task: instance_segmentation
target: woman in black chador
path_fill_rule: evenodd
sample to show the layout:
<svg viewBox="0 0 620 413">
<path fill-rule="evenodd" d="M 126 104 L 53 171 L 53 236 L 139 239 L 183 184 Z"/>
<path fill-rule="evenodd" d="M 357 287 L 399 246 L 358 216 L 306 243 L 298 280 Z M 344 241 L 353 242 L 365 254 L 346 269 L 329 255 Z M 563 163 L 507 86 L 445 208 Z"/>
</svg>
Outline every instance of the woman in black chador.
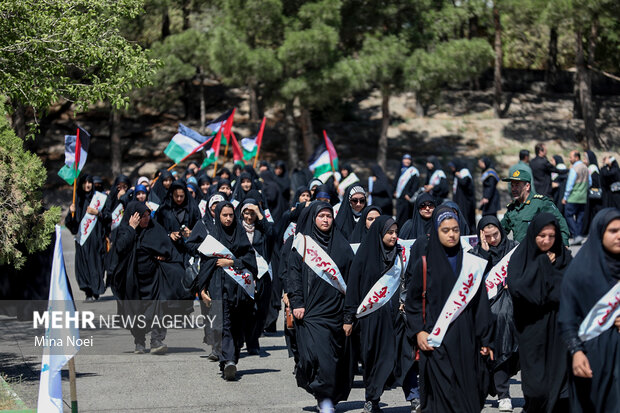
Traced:
<svg viewBox="0 0 620 413">
<path fill-rule="evenodd" d="M 433 212 L 436 207 L 436 202 L 433 196 L 427 193 L 423 193 L 417 198 L 413 209 L 412 218 L 406 221 L 399 235 L 400 239 L 413 239 L 420 240 L 429 236 L 432 230 L 433 226 L 431 217 Z"/>
<path fill-rule="evenodd" d="M 480 202 L 480 207 L 483 216 L 488 215 L 496 216 L 497 212 L 500 208 L 500 195 L 497 189 L 497 185 L 499 181 L 499 176 L 494 169 L 494 166 L 490 158 L 485 156 L 478 160 L 478 164 L 482 172 L 480 180 L 482 184 L 482 198 Z"/>
<path fill-rule="evenodd" d="M 386 216 L 376 218 L 362 242 L 352 263 L 345 301 L 344 320 L 344 330 L 347 336 L 351 335 L 355 320 L 360 332 L 360 352 L 364 367 L 365 406 L 364 412 L 379 412 L 379 401 L 384 389 L 394 383 L 401 368 L 398 350 L 398 337 L 395 326 L 399 321 L 400 280 L 405 270 L 402 259 L 401 247 L 397 245 L 398 236 L 396 223 L 393 218 Z M 385 276 L 392 276 L 393 284 L 386 291 L 385 298 L 374 303 L 372 293 L 370 299 L 374 304 L 369 305 L 367 297 L 374 286 L 378 291 L 382 290 L 374 285 Z M 411 363 L 404 369 L 407 374 L 414 359 L 410 359 Z"/>
<path fill-rule="evenodd" d="M 220 357 L 220 367 L 226 380 L 234 380 L 236 376 L 236 366 L 244 339 L 243 327 L 248 313 L 253 311 L 254 301 L 245 288 L 225 270 L 232 268 L 235 273 L 251 274 L 251 289 L 255 288 L 254 279 L 257 273 L 256 260 L 246 233 L 235 218 L 234 209 L 231 203 L 226 200 L 218 203 L 214 213 L 216 217 L 213 230 L 209 234 L 234 255 L 235 259 L 221 258 L 214 256 L 205 256 L 201 254 L 201 264 L 199 273 L 194 281 L 195 289 L 200 292 L 201 298 L 211 306 L 212 300 L 221 300 L 222 312 L 222 353 Z"/>
<path fill-rule="evenodd" d="M 449 187 L 446 175 L 437 157 L 431 155 L 427 160 L 426 165 L 428 173 L 427 174 L 424 186 L 425 191 L 431 194 L 435 199 L 438 204 L 442 203 L 444 199 L 448 197 L 449 191 Z"/>
<path fill-rule="evenodd" d="M 505 280 L 502 284 L 494 274 L 487 274 L 485 281 L 485 286 L 495 285 L 490 294 L 487 289 L 492 312 L 496 319 L 495 325 L 494 358 L 488 365 L 492 378 L 492 385 L 489 390 L 491 394 L 498 396 L 500 411 L 507 410 L 512 411 L 512 403 L 509 390 L 510 378 L 518 372 L 518 347 L 513 315 L 513 306 L 511 297 L 506 287 Z M 477 230 L 479 243 L 473 249 L 474 254 L 488 261 L 486 274 L 497 265 L 511 251 L 519 244 L 515 241 L 508 239 L 500 222 L 495 216 L 488 215 L 482 217 L 478 224 Z M 506 267 L 498 269 L 500 276 L 505 274 L 501 271 L 506 271 Z"/>
<path fill-rule="evenodd" d="M 564 247 L 557 220 L 551 213 L 540 213 L 530 223 L 524 240 L 517 248 L 510 259 L 507 275 L 507 285 L 513 300 L 514 318 L 519 346 L 522 386 L 525 402 L 524 411 L 529 413 L 544 412 L 568 412 L 567 362 L 567 348 L 560 335 L 557 322 L 563 274 L 571 260 L 570 251 Z"/>
<path fill-rule="evenodd" d="M 135 344 L 135 353 L 140 354 L 145 352 L 146 333 L 151 330 L 151 354 L 164 354 L 168 348 L 163 342 L 166 335 L 166 328 L 158 326 L 151 328 L 153 319 L 158 316 L 160 324 L 162 315 L 173 313 L 190 313 L 193 308 L 190 294 L 181 283 L 185 273 L 181 256 L 173 246 L 165 230 L 158 224 L 150 219 L 150 211 L 144 203 L 133 201 L 128 204 L 118 230 L 114 250 L 115 256 L 114 281 L 113 288 L 118 301 L 119 313 L 132 316 L 141 315 L 146 316 L 146 326 L 137 324 L 131 329 Z M 183 303 L 170 300 L 188 300 Z"/>
<path fill-rule="evenodd" d="M 360 219 L 363 210 L 366 205 L 366 191 L 359 185 L 353 185 L 346 189 L 341 206 L 335 219 L 335 227 L 347 238 L 349 238 L 353 231 L 356 224 Z"/>
<path fill-rule="evenodd" d="M 308 219 L 298 235 L 300 243 L 290 254 L 288 274 L 286 283 L 288 299 L 296 320 L 296 334 L 299 356 L 296 372 L 297 383 L 316 398 L 321 412 L 334 412 L 333 403 L 347 399 L 352 383 L 352 374 L 347 352 L 345 334 L 342 328 L 345 292 L 342 288 L 342 282 L 346 283 L 353 256 L 349 243 L 333 225 L 333 209 L 328 203 L 319 201 L 311 203 Z M 331 259 L 330 265 L 318 267 L 317 262 L 326 263 Z M 333 264 L 340 273 L 338 280 L 333 280 L 332 276 L 338 276 Z M 312 268 L 317 269 L 323 276 L 319 277 Z M 330 272 L 323 272 L 322 268 L 328 268 Z"/>
<path fill-rule="evenodd" d="M 189 260 L 188 251 L 185 244 L 186 240 L 191 234 L 191 230 L 200 219 L 200 212 L 193 198 L 189 194 L 186 186 L 180 181 L 176 181 L 171 184 L 162 206 L 156 211 L 157 222 L 164 227 L 178 252 L 183 255 L 185 261 Z"/>
<path fill-rule="evenodd" d="M 456 159 L 449 163 L 449 166 L 454 174 L 453 183 L 453 200 L 459 207 L 463 213 L 463 217 L 470 228 L 475 228 L 475 211 L 476 207 L 475 196 L 475 188 L 473 178 L 464 160 Z"/>
<path fill-rule="evenodd" d="M 76 238 L 75 245 L 75 273 L 79 287 L 86 295 L 86 302 L 90 302 L 95 300 L 107 290 L 104 281 L 104 264 L 105 244 L 104 225 L 101 214 L 97 209 L 91 208 L 89 205 L 95 192 L 93 186 L 93 178 L 89 175 L 84 175 L 78 181 L 75 207 L 72 203 L 64 223 L 74 236 L 78 233 L 81 220 L 87 213 L 99 216 L 97 221 L 85 243 L 81 246 Z M 71 212 L 75 212 L 74 217 Z"/>
<path fill-rule="evenodd" d="M 367 206 L 362 210 L 360 218 L 356 224 L 348 240 L 352 243 L 361 243 L 365 237 L 368 232 L 370 227 L 376 218 L 380 216 L 381 212 L 380 208 L 373 206 Z"/>
<path fill-rule="evenodd" d="M 561 334 L 568 346 L 572 359 L 572 367 L 569 363 L 570 401 L 570 411 L 574 413 L 599 413 L 620 411 L 620 309 L 618 305 L 620 298 L 620 209 L 608 208 L 600 211 L 593 220 L 587 242 L 582 247 L 566 271 L 562 285 L 559 316 L 558 321 Z M 590 316 L 598 313 L 598 317 Z"/>
<path fill-rule="evenodd" d="M 481 356 L 493 356 L 490 349 L 493 326 L 493 320 L 486 292 L 482 281 L 476 289 L 471 277 L 475 272 L 481 280 L 487 262 L 462 250 L 460 242 L 459 220 L 451 207 L 440 206 L 433 213 L 433 227 L 428 244 L 427 255 L 422 255 L 414 261 L 410 261 L 407 277 L 411 280 L 405 303 L 409 340 L 420 348 L 421 409 L 425 412 L 479 412 L 484 404 L 487 388 L 480 382 L 482 361 Z M 453 296 L 456 292 L 470 294 L 461 313 L 452 309 L 449 313 L 443 314 L 444 305 L 457 300 Z M 436 342 L 438 335 L 444 333 L 443 340 Z M 452 320 L 447 326 L 442 325 L 443 320 Z M 426 294 L 424 294 L 424 281 L 426 277 Z M 468 284 L 469 288 L 463 289 L 463 282 Z M 423 267 L 426 260 L 426 275 Z"/>
<path fill-rule="evenodd" d="M 380 208 L 381 208 L 383 214 L 391 216 L 393 214 L 392 193 L 392 186 L 387 176 L 379 164 L 373 164 L 371 168 L 372 190 L 368 189 L 372 198 L 372 204 Z"/>
<path fill-rule="evenodd" d="M 256 281 L 255 300 L 255 317 L 248 319 L 244 329 L 247 352 L 251 355 L 256 355 L 260 353 L 259 338 L 263 332 L 268 312 L 270 308 L 272 289 L 272 275 L 268 270 L 268 264 L 271 260 L 274 241 L 274 225 L 268 221 L 259 205 L 259 201 L 248 197 L 237 207 L 239 223 L 244 229 L 256 256 L 258 272 Z"/>
</svg>

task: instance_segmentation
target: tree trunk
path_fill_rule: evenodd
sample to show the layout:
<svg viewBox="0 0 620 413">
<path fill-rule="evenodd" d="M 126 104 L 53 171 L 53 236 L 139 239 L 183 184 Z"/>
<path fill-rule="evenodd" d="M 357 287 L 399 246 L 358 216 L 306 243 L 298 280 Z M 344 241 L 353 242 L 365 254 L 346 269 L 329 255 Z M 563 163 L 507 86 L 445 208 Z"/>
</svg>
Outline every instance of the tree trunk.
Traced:
<svg viewBox="0 0 620 413">
<path fill-rule="evenodd" d="M 388 142 L 387 134 L 390 121 L 389 103 L 390 97 L 390 93 L 386 90 L 382 90 L 382 116 L 381 129 L 378 143 L 377 158 L 377 162 L 381 168 L 386 169 L 387 152 Z"/>
<path fill-rule="evenodd" d="M 546 87 L 548 91 L 553 91 L 557 82 L 558 68 L 557 60 L 558 48 L 558 34 L 557 27 L 550 27 L 550 35 L 548 47 L 547 65 L 545 73 L 545 79 Z"/>
<path fill-rule="evenodd" d="M 472 39 L 478 37 L 478 25 L 479 27 L 478 19 L 479 21 L 478 16 L 474 15 L 469 20 L 469 24 L 468 39 Z"/>
<path fill-rule="evenodd" d="M 307 108 L 303 107 L 300 110 L 301 115 L 300 118 L 300 124 L 302 132 L 302 137 L 304 146 L 304 150 L 305 158 L 308 159 L 313 155 L 314 149 L 316 145 L 316 139 L 313 130 L 311 115 L 310 111 Z"/>
<path fill-rule="evenodd" d="M 164 6 L 162 13 L 162 23 L 161 34 L 162 40 L 163 40 L 170 35 L 170 20 L 169 16 L 168 7 Z"/>
<path fill-rule="evenodd" d="M 583 45 L 583 37 L 581 27 L 577 24 L 576 31 L 576 67 L 578 75 L 578 90 L 579 94 L 578 98 L 581 108 L 584 122 L 585 134 L 585 145 L 587 148 L 594 147 L 600 147 L 600 143 L 596 127 L 596 117 L 592 97 L 590 73 L 587 66 L 584 54 Z M 596 33 L 597 32 L 596 23 L 592 26 L 588 49 L 593 51 L 593 47 L 592 43 L 595 43 Z"/>
<path fill-rule="evenodd" d="M 415 108 L 416 116 L 422 118 L 425 116 L 424 107 L 419 97 L 418 98 L 418 93 L 414 92 L 413 92 L 413 96 L 415 101 Z"/>
<path fill-rule="evenodd" d="M 496 1 L 493 6 L 493 17 L 495 32 L 494 48 L 495 52 L 494 79 L 494 105 L 493 103 L 495 117 L 500 118 L 501 116 L 502 88 L 502 77 L 501 73 L 502 59 L 502 43 L 501 36 L 502 32 L 499 9 Z"/>
<path fill-rule="evenodd" d="M 110 146 L 111 168 L 112 176 L 118 176 L 121 172 L 122 147 L 121 142 L 121 115 L 119 110 L 112 108 L 110 116 Z"/>
<path fill-rule="evenodd" d="M 250 121 L 258 121 L 260 118 L 258 99 L 258 87 L 256 82 L 251 82 L 249 86 L 249 95 L 250 117 Z"/>
<path fill-rule="evenodd" d="M 199 95 L 200 107 L 200 133 L 204 135 L 206 132 L 206 104 L 205 99 L 204 76 L 204 71 L 202 66 L 198 67 L 200 86 L 199 84 L 199 89 L 200 97 Z"/>
<path fill-rule="evenodd" d="M 182 27 L 183 31 L 188 30 L 190 27 L 190 8 L 191 0 L 183 0 L 182 6 L 183 20 L 183 25 Z"/>
<path fill-rule="evenodd" d="M 26 135 L 26 129 L 25 108 L 23 104 L 19 102 L 13 103 L 13 113 L 11 117 L 12 127 L 16 135 L 23 140 L 25 139 Z"/>
<path fill-rule="evenodd" d="M 287 101 L 285 109 L 286 133 L 288 145 L 288 165 L 291 170 L 297 167 L 299 162 L 296 127 L 294 116 L 294 110 L 292 101 Z"/>
</svg>

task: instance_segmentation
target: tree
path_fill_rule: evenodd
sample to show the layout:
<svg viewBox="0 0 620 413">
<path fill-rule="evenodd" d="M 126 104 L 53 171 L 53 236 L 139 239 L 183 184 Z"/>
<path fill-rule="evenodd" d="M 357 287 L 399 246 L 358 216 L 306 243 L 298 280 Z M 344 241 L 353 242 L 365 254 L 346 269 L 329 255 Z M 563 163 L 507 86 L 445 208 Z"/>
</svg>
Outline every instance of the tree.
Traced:
<svg viewBox="0 0 620 413">
<path fill-rule="evenodd" d="M 45 212 L 41 200 L 41 188 L 46 179 L 47 173 L 40 160 L 36 155 L 24 150 L 22 139 L 17 136 L 8 123 L 4 104 L 0 104 L 0 200 L 0 217 L 0 265 L 10 264 L 17 268 L 21 267 L 25 261 L 25 254 L 31 253 L 45 249 L 50 244 L 50 235 L 54 229 L 54 225 L 60 220 L 60 207 L 53 207 Z"/>
<path fill-rule="evenodd" d="M 106 99 L 116 108 L 128 106 L 129 101 L 128 94 L 135 87 L 146 84 L 155 64 L 138 45 L 129 42 L 119 34 L 119 23 L 123 17 L 135 17 L 141 10 L 141 0 L 127 0 L 111 2 L 106 0 L 7 0 L 0 3 L 0 86 L 15 108 L 19 105 L 32 106 L 36 111 L 46 110 L 49 105 L 62 99 L 73 101 L 82 110 L 89 104 Z"/>
<path fill-rule="evenodd" d="M 222 2 L 222 10 L 223 14 L 222 23 L 215 28 L 213 39 L 210 49 L 211 64 L 215 72 L 222 77 L 225 84 L 233 86 L 242 86 L 248 88 L 250 97 L 250 120 L 258 121 L 262 116 L 259 104 L 260 87 L 274 82 L 281 77 L 282 67 L 276 56 L 276 49 L 283 39 L 283 10 L 281 0 L 236 0 Z"/>
</svg>

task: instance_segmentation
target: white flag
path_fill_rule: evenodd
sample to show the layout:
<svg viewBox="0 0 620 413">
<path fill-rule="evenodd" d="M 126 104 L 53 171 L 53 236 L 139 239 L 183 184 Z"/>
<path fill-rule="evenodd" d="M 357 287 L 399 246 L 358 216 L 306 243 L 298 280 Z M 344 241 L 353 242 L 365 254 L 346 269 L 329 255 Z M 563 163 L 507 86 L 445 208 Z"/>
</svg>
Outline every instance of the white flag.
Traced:
<svg viewBox="0 0 620 413">
<path fill-rule="evenodd" d="M 41 368 L 40 383 L 37 410 L 41 412 L 63 412 L 61 377 L 61 369 L 79 350 L 79 345 L 69 345 L 67 338 L 69 336 L 75 337 L 73 341 L 77 343 L 79 336 L 79 330 L 72 326 L 64 328 L 46 328 L 43 354 Z M 75 317 L 75 306 L 70 292 L 64 262 L 60 226 L 56 225 L 56 238 L 51 276 L 47 310 L 51 315 L 52 311 L 64 311 L 64 317 L 70 316 Z M 63 346 L 57 346 L 52 350 L 48 345 L 58 340 L 62 340 Z"/>
</svg>

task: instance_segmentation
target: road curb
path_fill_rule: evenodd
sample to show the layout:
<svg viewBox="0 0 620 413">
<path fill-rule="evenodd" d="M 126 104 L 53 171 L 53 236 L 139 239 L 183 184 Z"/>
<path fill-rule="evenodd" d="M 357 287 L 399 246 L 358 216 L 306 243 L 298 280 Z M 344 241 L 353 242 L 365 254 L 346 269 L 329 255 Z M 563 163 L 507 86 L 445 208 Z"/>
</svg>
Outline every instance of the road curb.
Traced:
<svg viewBox="0 0 620 413">
<path fill-rule="evenodd" d="M 23 413 L 31 413 L 36 412 L 36 410 L 30 409 L 25 404 L 21 399 L 13 390 L 10 386 L 4 379 L 0 374 L 0 387 L 6 391 L 10 396 L 13 400 L 16 405 L 17 405 L 18 409 L 12 410 L 4 410 L 4 412 Z"/>
</svg>

